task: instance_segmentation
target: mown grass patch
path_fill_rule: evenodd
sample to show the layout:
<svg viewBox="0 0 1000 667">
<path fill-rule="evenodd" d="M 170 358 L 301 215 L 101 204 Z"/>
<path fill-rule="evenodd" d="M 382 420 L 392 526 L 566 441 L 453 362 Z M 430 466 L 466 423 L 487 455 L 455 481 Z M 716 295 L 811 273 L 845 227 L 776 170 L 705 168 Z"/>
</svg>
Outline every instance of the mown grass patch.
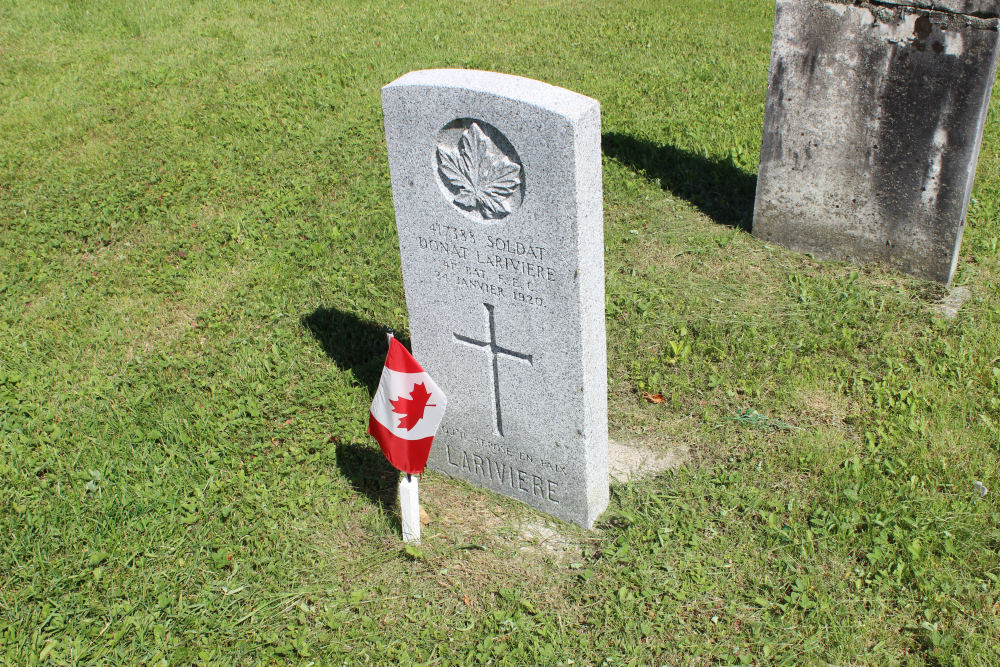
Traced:
<svg viewBox="0 0 1000 667">
<path fill-rule="evenodd" d="M 934 315 L 941 288 L 877 268 L 824 263 L 758 242 L 748 234 L 767 74 L 773 4 L 743 0 L 720 7 L 704 3 L 502 3 L 486 7 L 439 2 L 247 5 L 239 2 L 146 5 L 13 3 L 0 6 L 0 427 L 0 656 L 12 664 L 253 664 L 267 662 L 367 664 L 993 664 L 998 657 L 1000 381 L 1000 247 L 1000 126 L 990 114 L 956 282 L 973 293 L 954 321 Z M 602 101 L 611 430 L 617 440 L 662 449 L 684 445 L 687 463 L 658 477 L 613 487 L 612 507 L 594 534 L 561 525 L 557 552 L 545 548 L 540 515 L 461 483 L 428 474 L 422 495 L 431 519 L 417 555 L 400 549 L 393 475 L 363 431 L 381 361 L 383 328 L 407 335 L 378 89 L 407 70 L 446 66 L 510 72 L 566 86 Z M 974 480 L 994 490 L 980 499 Z"/>
</svg>

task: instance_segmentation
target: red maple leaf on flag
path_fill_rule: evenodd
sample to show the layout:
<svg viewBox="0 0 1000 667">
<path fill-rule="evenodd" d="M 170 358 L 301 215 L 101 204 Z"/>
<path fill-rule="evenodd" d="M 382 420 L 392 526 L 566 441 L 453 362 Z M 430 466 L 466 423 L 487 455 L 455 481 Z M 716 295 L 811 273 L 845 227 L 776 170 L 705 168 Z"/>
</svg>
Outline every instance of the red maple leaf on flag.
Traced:
<svg viewBox="0 0 1000 667">
<path fill-rule="evenodd" d="M 398 428 L 404 428 L 409 431 L 414 428 L 419 420 L 423 418 L 426 407 L 435 407 L 435 404 L 427 404 L 432 395 L 427 391 L 424 383 L 416 383 L 411 390 L 409 398 L 400 397 L 390 401 L 393 407 L 393 412 L 404 416 L 400 418 Z"/>
</svg>

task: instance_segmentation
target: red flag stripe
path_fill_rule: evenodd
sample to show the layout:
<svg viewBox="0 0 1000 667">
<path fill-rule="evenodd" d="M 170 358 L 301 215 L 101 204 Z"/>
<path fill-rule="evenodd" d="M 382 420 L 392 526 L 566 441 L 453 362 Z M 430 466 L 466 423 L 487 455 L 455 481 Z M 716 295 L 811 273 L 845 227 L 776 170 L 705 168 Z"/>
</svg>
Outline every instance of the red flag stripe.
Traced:
<svg viewBox="0 0 1000 667">
<path fill-rule="evenodd" d="M 423 373 L 424 369 L 420 365 L 415 359 L 397 339 L 393 337 L 390 342 L 389 350 L 385 362 L 385 367 L 393 371 L 404 373 Z"/>
<path fill-rule="evenodd" d="M 368 433 L 378 441 L 385 456 L 394 467 L 407 474 L 421 474 L 425 467 L 433 439 L 433 436 L 417 440 L 407 440 L 396 436 L 370 414 Z"/>
</svg>

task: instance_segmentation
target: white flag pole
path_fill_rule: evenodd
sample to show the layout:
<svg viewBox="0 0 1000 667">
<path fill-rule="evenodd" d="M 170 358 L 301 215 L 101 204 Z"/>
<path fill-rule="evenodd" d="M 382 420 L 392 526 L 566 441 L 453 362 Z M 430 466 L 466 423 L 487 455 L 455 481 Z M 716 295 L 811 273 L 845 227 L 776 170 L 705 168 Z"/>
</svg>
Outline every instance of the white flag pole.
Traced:
<svg viewBox="0 0 1000 667">
<path fill-rule="evenodd" d="M 419 495 L 418 479 L 407 472 L 400 480 L 399 489 L 399 495 L 401 514 L 403 539 L 405 543 L 420 544 L 420 528 Z M 387 333 L 387 339 L 390 344 L 394 334 L 390 329 Z"/>
<path fill-rule="evenodd" d="M 401 510 L 403 542 L 420 545 L 420 519 L 419 510 L 418 477 L 407 474 L 401 478 L 399 488 L 400 506 Z"/>
</svg>

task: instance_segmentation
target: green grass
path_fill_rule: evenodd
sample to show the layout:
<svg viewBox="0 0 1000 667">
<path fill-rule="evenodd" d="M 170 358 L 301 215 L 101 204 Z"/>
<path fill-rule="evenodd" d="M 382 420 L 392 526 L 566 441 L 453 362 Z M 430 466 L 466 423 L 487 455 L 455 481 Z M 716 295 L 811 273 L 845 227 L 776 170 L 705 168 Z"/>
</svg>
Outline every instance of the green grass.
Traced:
<svg viewBox="0 0 1000 667">
<path fill-rule="evenodd" d="M 953 322 L 937 319 L 930 308 L 941 288 L 877 268 L 820 262 L 759 242 L 747 233 L 763 116 L 773 4 L 765 0 L 647 2 L 175 3 L 0 2 L 0 474 L 0 664 L 557 664 L 596 665 L 819 664 L 986 665 L 1000 661 L 1000 247 L 1000 123 L 990 114 L 957 279 L 974 295 Z M 383 326 L 405 333 L 406 325 L 378 89 L 409 70 L 442 66 L 486 69 L 534 77 L 592 96 L 602 103 L 611 428 L 615 440 L 689 451 L 686 465 L 653 479 L 613 488 L 612 506 L 594 534 L 558 526 L 575 546 L 566 558 L 531 543 L 516 528 L 540 518 L 517 504 L 430 473 L 422 495 L 432 518 L 419 553 L 401 549 L 392 475 L 363 431 L 372 385 L 381 366 Z M 646 403 L 642 392 L 665 394 L 664 404 Z M 974 480 L 994 490 L 977 500 Z"/>
</svg>

